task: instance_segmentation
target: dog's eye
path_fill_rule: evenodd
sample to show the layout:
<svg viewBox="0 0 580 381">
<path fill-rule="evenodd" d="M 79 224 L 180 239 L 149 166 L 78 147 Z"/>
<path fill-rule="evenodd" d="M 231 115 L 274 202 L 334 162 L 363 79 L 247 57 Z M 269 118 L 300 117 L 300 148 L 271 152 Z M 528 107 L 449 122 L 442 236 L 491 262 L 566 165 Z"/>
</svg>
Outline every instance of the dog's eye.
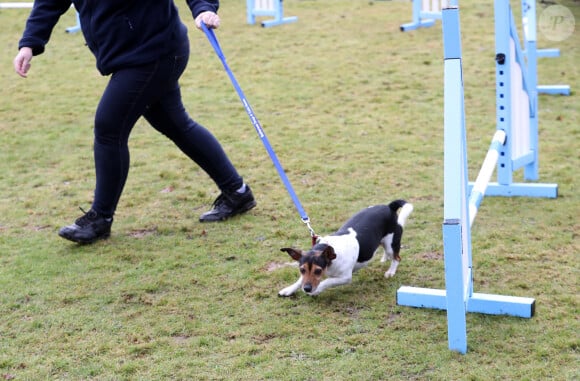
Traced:
<svg viewBox="0 0 580 381">
<path fill-rule="evenodd" d="M 300 272 L 301 274 L 305 274 L 306 272 L 307 271 L 303 268 L 300 268 Z"/>
<path fill-rule="evenodd" d="M 322 270 L 320 269 L 316 269 L 314 272 L 314 274 L 318 276 L 322 274 Z"/>
</svg>

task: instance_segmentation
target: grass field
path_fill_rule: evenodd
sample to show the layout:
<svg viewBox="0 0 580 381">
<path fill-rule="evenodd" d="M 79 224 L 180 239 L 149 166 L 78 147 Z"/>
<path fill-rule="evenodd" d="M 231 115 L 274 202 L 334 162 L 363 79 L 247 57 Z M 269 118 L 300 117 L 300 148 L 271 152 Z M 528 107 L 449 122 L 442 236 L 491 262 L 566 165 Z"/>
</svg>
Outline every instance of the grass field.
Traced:
<svg viewBox="0 0 580 381">
<path fill-rule="evenodd" d="M 76 23 L 70 11 L 56 27 L 45 54 L 34 58 L 29 78 L 20 80 L 11 67 L 28 10 L 0 10 L 0 379 L 36 380 L 580 380 L 579 342 L 580 162 L 580 31 L 558 43 L 538 34 L 538 47 L 560 48 L 562 57 L 539 60 L 540 84 L 570 84 L 572 96 L 540 95 L 540 180 L 560 185 L 558 199 L 485 198 L 473 229 L 474 288 L 479 292 L 536 298 L 536 315 L 531 319 L 471 314 L 467 318 L 469 352 L 464 356 L 448 350 L 446 312 L 397 306 L 395 292 L 402 285 L 444 289 L 441 225 L 443 217 L 443 57 L 440 23 L 431 28 L 402 34 L 398 25 L 411 20 L 411 4 L 405 1 L 285 0 L 285 14 L 299 17 L 298 23 L 265 29 L 245 24 L 245 1 L 222 0 L 222 26 L 216 34 L 232 68 L 319 234 L 331 233 L 357 209 L 403 197 L 416 205 L 403 237 L 403 261 L 395 278 L 384 279 L 385 266 L 376 261 L 355 276 L 353 284 L 315 297 L 278 298 L 277 291 L 295 281 L 298 270 L 285 266 L 290 258 L 278 249 L 287 246 L 307 247 L 310 238 L 221 65 L 203 34 L 195 30 L 184 0 L 177 2 L 190 29 L 192 57 L 181 82 L 186 106 L 193 117 L 216 134 L 256 195 L 258 207 L 246 215 L 220 224 L 202 225 L 197 220 L 218 194 L 212 182 L 168 141 L 140 121 L 131 136 L 132 168 L 109 240 L 81 247 L 60 239 L 55 232 L 79 216 L 78 207 L 89 208 L 94 184 L 92 153 L 92 122 L 94 110 L 107 80 L 99 75 L 81 34 L 66 34 L 63 29 Z M 495 128 L 495 83 L 493 2 L 462 1 L 461 21 L 470 178 L 476 176 Z M 580 24 L 580 2 L 573 0 L 557 1 L 571 10 Z"/>
</svg>

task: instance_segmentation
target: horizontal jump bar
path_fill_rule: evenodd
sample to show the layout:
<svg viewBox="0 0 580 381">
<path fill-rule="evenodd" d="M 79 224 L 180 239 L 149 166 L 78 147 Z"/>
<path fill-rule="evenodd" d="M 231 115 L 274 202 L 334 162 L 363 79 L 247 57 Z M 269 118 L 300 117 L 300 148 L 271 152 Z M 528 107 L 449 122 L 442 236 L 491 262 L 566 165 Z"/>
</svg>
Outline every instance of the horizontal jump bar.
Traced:
<svg viewBox="0 0 580 381">
<path fill-rule="evenodd" d="M 499 157 L 499 151 L 506 141 L 506 133 L 502 130 L 497 130 L 494 135 L 488 151 L 476 180 L 471 191 L 469 198 L 469 214 L 470 226 L 472 225 L 480 205 L 483 199 L 485 192 L 495 168 Z"/>
</svg>

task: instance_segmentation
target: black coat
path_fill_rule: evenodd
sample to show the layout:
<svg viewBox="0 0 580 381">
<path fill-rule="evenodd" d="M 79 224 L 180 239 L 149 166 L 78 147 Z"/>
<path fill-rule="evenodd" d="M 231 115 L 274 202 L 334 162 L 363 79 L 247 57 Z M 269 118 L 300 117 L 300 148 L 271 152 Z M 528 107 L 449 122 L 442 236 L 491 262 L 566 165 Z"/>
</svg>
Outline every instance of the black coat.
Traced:
<svg viewBox="0 0 580 381">
<path fill-rule="evenodd" d="M 187 29 L 180 19 L 173 0 L 36 0 L 26 25 L 19 47 L 31 47 L 34 55 L 42 54 L 53 30 L 59 19 L 73 3 L 79 14 L 81 26 L 87 45 L 96 58 L 97 68 L 104 76 L 122 68 L 149 63 L 174 51 L 180 44 L 188 43 Z M 218 12 L 219 0 L 186 0 L 194 18 L 204 11 Z"/>
</svg>

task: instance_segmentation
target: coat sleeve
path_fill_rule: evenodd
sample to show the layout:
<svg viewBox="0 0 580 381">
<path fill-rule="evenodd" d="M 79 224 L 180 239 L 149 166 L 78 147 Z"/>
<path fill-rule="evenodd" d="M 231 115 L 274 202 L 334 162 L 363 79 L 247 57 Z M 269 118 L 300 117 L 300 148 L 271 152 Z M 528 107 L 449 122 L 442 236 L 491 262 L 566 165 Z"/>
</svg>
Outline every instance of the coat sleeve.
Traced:
<svg viewBox="0 0 580 381">
<path fill-rule="evenodd" d="M 61 15 L 65 13 L 71 6 L 71 0 L 36 0 L 26 23 L 25 29 L 22 37 L 18 44 L 18 48 L 27 47 L 31 48 L 34 55 L 38 55 L 44 52 L 45 47 L 49 40 L 53 29 L 57 23 Z"/>
<path fill-rule="evenodd" d="M 210 11 L 216 13 L 217 13 L 219 6 L 219 0 L 187 0 L 187 3 L 192 13 L 194 19 L 201 13 L 206 11 Z"/>
</svg>

